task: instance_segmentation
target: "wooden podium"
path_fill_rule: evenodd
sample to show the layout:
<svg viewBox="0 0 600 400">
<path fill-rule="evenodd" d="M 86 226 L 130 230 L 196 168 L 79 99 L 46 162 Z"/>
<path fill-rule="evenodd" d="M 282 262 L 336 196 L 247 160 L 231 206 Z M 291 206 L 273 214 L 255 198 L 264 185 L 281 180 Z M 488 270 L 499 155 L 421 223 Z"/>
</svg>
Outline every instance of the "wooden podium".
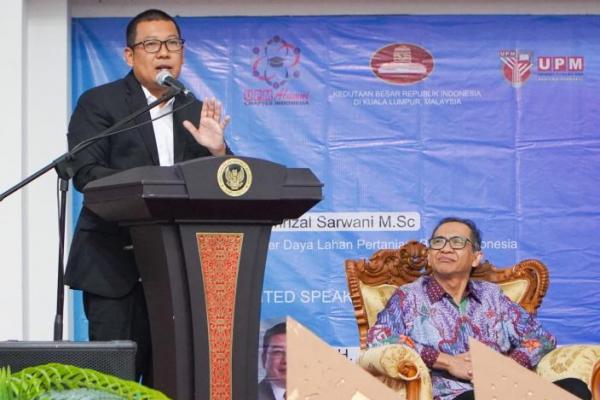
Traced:
<svg viewBox="0 0 600 400">
<path fill-rule="evenodd" d="M 259 325 L 263 279 L 271 228 L 285 219 L 299 217 L 322 199 L 322 184 L 309 169 L 291 168 L 259 159 L 226 156 L 202 158 L 168 167 L 149 166 L 136 168 L 95 181 L 85 188 L 84 205 L 103 218 L 130 227 L 136 261 L 145 291 L 151 327 L 153 358 L 154 386 L 174 399 L 255 400 L 257 395 Z"/>
</svg>

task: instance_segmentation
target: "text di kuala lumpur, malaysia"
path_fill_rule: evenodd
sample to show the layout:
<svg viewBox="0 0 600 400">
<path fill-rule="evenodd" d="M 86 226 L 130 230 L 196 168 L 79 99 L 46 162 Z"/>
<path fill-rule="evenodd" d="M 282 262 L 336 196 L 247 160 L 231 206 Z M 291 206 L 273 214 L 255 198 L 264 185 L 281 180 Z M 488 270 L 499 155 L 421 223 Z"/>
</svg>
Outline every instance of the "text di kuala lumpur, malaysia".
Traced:
<svg viewBox="0 0 600 400">
<path fill-rule="evenodd" d="M 476 89 L 448 89 L 426 90 L 361 90 L 351 89 L 349 90 L 337 90 L 332 92 L 329 97 L 330 101 L 337 99 L 351 99 L 353 106 L 391 106 L 450 105 L 459 105 L 463 104 L 463 100 L 469 99 L 482 98 L 482 94 L 480 90 Z"/>
</svg>

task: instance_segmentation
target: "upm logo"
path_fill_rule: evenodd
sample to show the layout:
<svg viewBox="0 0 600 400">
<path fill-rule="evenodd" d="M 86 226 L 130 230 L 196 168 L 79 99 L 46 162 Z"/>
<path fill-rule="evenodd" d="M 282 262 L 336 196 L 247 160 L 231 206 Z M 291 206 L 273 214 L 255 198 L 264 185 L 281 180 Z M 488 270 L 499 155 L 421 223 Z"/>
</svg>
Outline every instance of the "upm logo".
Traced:
<svg viewBox="0 0 600 400">
<path fill-rule="evenodd" d="M 517 88 L 521 87 L 530 77 L 532 64 L 531 60 L 532 56 L 532 51 L 508 50 L 501 50 L 499 55 L 502 63 L 502 70 L 504 78 L 514 87 Z"/>
<path fill-rule="evenodd" d="M 537 60 L 537 68 L 539 73 L 551 73 L 555 72 L 578 73 L 584 73 L 584 56 L 539 56 Z"/>
</svg>

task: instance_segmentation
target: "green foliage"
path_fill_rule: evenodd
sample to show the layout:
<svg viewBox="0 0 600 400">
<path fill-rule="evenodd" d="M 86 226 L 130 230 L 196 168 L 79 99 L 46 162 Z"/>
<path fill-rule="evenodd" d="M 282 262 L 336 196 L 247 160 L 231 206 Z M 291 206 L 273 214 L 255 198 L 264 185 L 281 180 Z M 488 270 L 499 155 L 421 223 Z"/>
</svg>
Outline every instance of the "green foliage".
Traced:
<svg viewBox="0 0 600 400">
<path fill-rule="evenodd" d="M 73 366 L 54 363 L 28 368 L 12 375 L 9 369 L 0 368 L 0 400 L 22 400 L 81 399 L 114 400 L 118 399 L 137 400 L 169 400 L 164 394 L 146 387 L 135 382 L 124 380 L 92 370 Z"/>
<path fill-rule="evenodd" d="M 11 375 L 10 367 L 6 368 L 0 368 L 0 400 L 28 400 L 24 395 L 19 395 L 17 387 L 20 385 L 18 379 Z"/>
</svg>

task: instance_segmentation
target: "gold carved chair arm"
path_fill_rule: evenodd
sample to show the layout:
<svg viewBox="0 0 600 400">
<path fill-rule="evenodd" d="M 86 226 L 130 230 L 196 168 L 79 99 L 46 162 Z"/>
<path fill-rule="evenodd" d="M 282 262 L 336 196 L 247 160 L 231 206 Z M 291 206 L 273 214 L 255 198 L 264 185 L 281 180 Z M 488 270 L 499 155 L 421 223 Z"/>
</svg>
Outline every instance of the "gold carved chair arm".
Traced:
<svg viewBox="0 0 600 400">
<path fill-rule="evenodd" d="M 412 349 L 405 346 L 393 344 L 374 347 L 362 350 L 359 356 L 358 364 L 369 372 L 377 377 L 389 387 L 397 391 L 402 392 L 407 400 L 431 400 L 432 396 L 432 386 L 428 368 L 424 363 L 417 352 Z"/>
<path fill-rule="evenodd" d="M 587 383 L 592 393 L 594 400 L 600 400 L 600 345 L 570 345 L 557 348 L 548 354 L 541 360 L 536 369 L 537 373 L 544 378 L 550 381 L 566 378 L 577 378 Z"/>
</svg>

